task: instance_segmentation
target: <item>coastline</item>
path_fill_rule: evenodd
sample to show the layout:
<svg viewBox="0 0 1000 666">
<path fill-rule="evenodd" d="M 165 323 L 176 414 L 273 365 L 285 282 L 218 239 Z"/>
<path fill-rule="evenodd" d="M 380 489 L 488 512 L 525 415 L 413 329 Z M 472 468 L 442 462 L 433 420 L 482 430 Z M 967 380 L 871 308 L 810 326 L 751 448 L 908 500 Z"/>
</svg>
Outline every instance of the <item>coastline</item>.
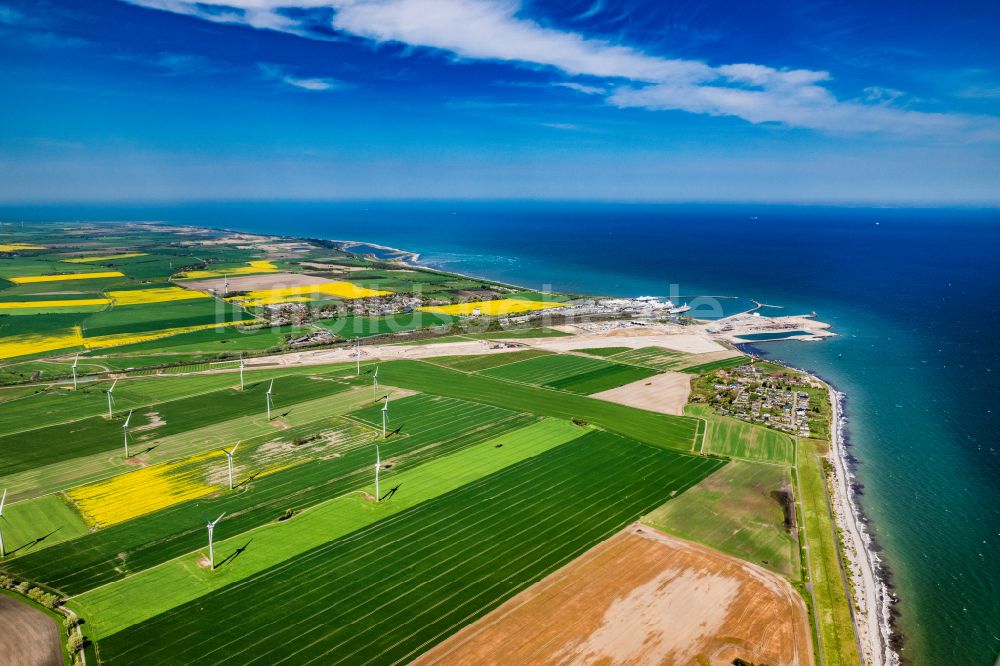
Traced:
<svg viewBox="0 0 1000 666">
<path fill-rule="evenodd" d="M 788 364 L 778 359 L 772 359 L 780 364 L 813 377 L 827 389 L 831 404 L 831 436 L 829 460 L 832 466 L 833 512 L 854 582 L 850 599 L 855 606 L 856 634 L 860 643 L 864 663 L 879 666 L 900 666 L 900 658 L 892 644 L 898 639 L 893 630 L 893 608 L 895 597 L 891 592 L 887 573 L 877 552 L 873 538 L 866 528 L 867 520 L 860 506 L 855 485 L 856 476 L 851 470 L 851 456 L 847 449 L 847 418 L 843 412 L 846 396 L 817 374 Z M 420 253 L 364 241 L 328 239 L 350 251 L 350 247 L 362 245 L 395 253 L 401 256 L 387 261 L 414 268 L 425 268 L 467 278 L 487 280 L 516 289 L 528 289 L 520 285 L 498 281 L 485 276 L 457 272 L 438 267 L 421 259 Z M 310 240 L 302 237 L 242 232 L 224 228 L 214 228 L 231 233 L 246 233 L 297 240 Z M 744 341 L 738 348 L 751 347 L 752 343 Z"/>
<path fill-rule="evenodd" d="M 856 477 L 850 468 L 850 455 L 846 448 L 847 418 L 844 414 L 845 395 L 814 374 L 810 373 L 827 388 L 831 403 L 831 450 L 829 458 L 832 464 L 832 478 L 835 521 L 839 528 L 854 582 L 854 598 L 861 620 L 856 626 L 865 662 L 880 666 L 899 666 L 900 658 L 893 648 L 893 597 L 872 537 L 866 528 L 867 519 L 860 507 L 855 486 Z"/>
<path fill-rule="evenodd" d="M 832 471 L 832 507 L 835 521 L 853 582 L 850 598 L 855 607 L 852 612 L 864 664 L 876 666 L 900 666 L 901 659 L 894 646 L 900 638 L 894 629 L 894 605 L 897 599 L 892 592 L 888 572 L 877 552 L 877 545 L 866 527 L 868 520 L 860 505 L 855 475 L 851 469 L 853 457 L 848 450 L 848 419 L 845 413 L 846 394 L 839 391 L 817 373 L 799 368 L 771 356 L 768 360 L 813 377 L 826 388 L 831 406 L 831 437 L 829 459 Z M 750 345 L 737 345 L 741 350 L 756 357 L 760 357 Z"/>
</svg>

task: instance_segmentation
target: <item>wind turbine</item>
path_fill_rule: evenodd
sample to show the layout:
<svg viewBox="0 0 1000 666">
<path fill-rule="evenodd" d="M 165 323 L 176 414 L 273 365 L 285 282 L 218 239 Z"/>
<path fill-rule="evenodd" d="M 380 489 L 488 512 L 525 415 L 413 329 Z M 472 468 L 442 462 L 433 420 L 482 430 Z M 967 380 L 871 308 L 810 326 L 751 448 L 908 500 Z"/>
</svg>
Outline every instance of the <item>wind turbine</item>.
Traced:
<svg viewBox="0 0 1000 666">
<path fill-rule="evenodd" d="M 272 394 L 274 380 L 272 379 L 268 389 L 266 393 L 267 415 L 268 422 L 271 420 Z"/>
<path fill-rule="evenodd" d="M 244 389 L 244 370 L 245 364 L 241 354 L 239 367 L 240 373 L 241 391 L 245 390 Z"/>
<path fill-rule="evenodd" d="M 221 519 L 225 515 L 224 511 L 215 521 L 207 520 L 206 521 L 208 531 L 209 547 L 211 569 L 214 569 L 214 560 L 213 539 L 214 527 Z"/>
<path fill-rule="evenodd" d="M 356 340 L 355 349 L 356 361 L 357 371 L 357 375 L 360 376 L 360 359 L 361 355 L 360 350 L 360 342 Z"/>
<path fill-rule="evenodd" d="M 385 439 L 387 435 L 387 424 L 388 402 L 388 395 L 386 395 L 384 405 L 381 410 L 382 414 L 382 431 L 383 439 Z"/>
<path fill-rule="evenodd" d="M 373 377 L 373 400 L 377 400 L 378 382 L 378 377 L 379 367 L 377 364 Z"/>
<path fill-rule="evenodd" d="M 232 449 L 228 451 L 224 449 L 223 450 L 227 457 L 228 466 L 229 488 L 231 491 L 233 488 L 233 457 L 236 450 L 241 442 L 239 440 L 236 445 Z"/>
<path fill-rule="evenodd" d="M 125 457 L 128 458 L 129 456 L 128 441 L 128 428 L 133 409 L 132 411 L 131 409 L 123 425 L 124 442 L 125 450 Z"/>
<path fill-rule="evenodd" d="M 379 484 L 380 458 L 380 454 L 379 445 L 377 442 L 376 445 L 377 457 L 375 467 L 375 497 L 377 502 L 380 501 Z"/>
<path fill-rule="evenodd" d="M 115 379 L 111 388 L 107 391 L 108 407 L 109 419 L 113 418 L 112 417 L 113 395 L 113 391 L 116 385 L 118 380 Z"/>
<path fill-rule="evenodd" d="M 5 521 L 7 520 L 5 516 L 3 516 L 3 507 L 5 502 L 7 491 L 5 488 L 3 492 L 2 498 L 0 498 L 0 517 Z M 6 556 L 2 535 L 2 528 L 0 528 L 0 557 L 4 557 Z"/>
<path fill-rule="evenodd" d="M 228 278 L 228 274 L 224 274 L 224 296 L 228 296 L 229 284 Z"/>
<path fill-rule="evenodd" d="M 77 369 L 79 354 L 77 354 L 72 365 L 72 369 L 74 390 L 78 389 L 77 388 Z"/>
</svg>

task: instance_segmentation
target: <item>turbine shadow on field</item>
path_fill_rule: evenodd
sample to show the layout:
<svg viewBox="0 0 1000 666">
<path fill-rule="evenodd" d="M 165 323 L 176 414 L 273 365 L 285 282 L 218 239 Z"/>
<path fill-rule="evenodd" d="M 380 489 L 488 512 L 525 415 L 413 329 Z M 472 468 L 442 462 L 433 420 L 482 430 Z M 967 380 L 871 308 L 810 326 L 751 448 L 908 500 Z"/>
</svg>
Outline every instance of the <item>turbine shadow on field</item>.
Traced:
<svg viewBox="0 0 1000 666">
<path fill-rule="evenodd" d="M 248 476 L 245 480 L 238 483 L 233 486 L 234 489 L 238 488 L 251 482 L 258 476 L 261 474 L 261 471 L 258 471 Z"/>
<path fill-rule="evenodd" d="M 384 501 L 392 497 L 397 491 L 400 488 L 401 484 L 392 488 L 378 500 L 379 502 Z"/>
<path fill-rule="evenodd" d="M 252 541 L 252 538 L 242 546 L 238 548 L 224 559 L 217 564 L 215 568 L 218 569 L 227 564 L 233 561 L 241 554 L 245 551 Z"/>
<path fill-rule="evenodd" d="M 8 557 L 24 549 L 29 549 L 39 544 L 63 528 L 58 526 L 57 528 L 46 534 L 40 537 L 37 537 L 33 540 L 25 543 L 13 550 L 7 552 Z"/>
</svg>

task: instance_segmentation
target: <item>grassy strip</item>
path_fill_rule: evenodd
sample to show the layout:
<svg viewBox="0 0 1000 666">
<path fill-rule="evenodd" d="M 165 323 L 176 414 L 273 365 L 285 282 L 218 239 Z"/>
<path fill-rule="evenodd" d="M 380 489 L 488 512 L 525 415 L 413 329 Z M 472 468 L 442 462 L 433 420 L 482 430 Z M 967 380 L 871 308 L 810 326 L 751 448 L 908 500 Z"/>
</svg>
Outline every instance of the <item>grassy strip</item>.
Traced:
<svg viewBox="0 0 1000 666">
<path fill-rule="evenodd" d="M 208 571 L 199 563 L 203 555 L 201 551 L 77 597 L 73 604 L 92 618 L 90 633 L 97 638 L 107 636 L 234 582 L 239 581 L 332 540 L 462 486 L 514 463 L 536 455 L 583 435 L 586 431 L 564 421 L 548 419 L 499 436 L 393 477 L 390 482 L 401 489 L 384 502 L 376 504 L 358 494 L 345 495 L 304 511 L 291 520 L 267 525 L 248 533 L 220 541 L 215 546 L 220 561 L 248 543 L 247 549 L 214 571 Z M 366 486 L 365 492 L 374 493 L 373 486 Z M 381 489 L 387 492 L 388 481 Z"/>
<path fill-rule="evenodd" d="M 641 441 L 663 447 L 688 451 L 692 450 L 699 421 L 694 418 L 671 416 L 559 391 L 542 389 L 479 375 L 467 374 L 423 362 L 399 360 L 382 364 L 380 378 L 389 384 L 433 394 L 450 396 L 553 417 L 586 421 Z"/>
<path fill-rule="evenodd" d="M 802 448 L 797 467 L 802 496 L 800 498 L 808 541 L 812 595 L 814 601 L 824 664 L 828 666 L 859 664 L 859 658 L 850 607 L 851 602 L 848 598 L 841 578 L 836 530 L 829 514 L 824 487 L 826 480 L 821 461 L 816 454 L 826 452 L 819 450 L 818 443 L 812 440 L 799 439 L 799 444 Z"/>
</svg>

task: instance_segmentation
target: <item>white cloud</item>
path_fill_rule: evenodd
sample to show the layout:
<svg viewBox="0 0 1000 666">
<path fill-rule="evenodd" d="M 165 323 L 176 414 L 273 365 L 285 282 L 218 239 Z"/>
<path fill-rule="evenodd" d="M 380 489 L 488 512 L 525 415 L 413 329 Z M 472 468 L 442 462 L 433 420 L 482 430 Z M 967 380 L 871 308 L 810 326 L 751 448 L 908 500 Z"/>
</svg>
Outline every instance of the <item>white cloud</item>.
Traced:
<svg viewBox="0 0 1000 666">
<path fill-rule="evenodd" d="M 197 16 L 205 19 L 308 35 L 308 29 L 293 16 L 301 16 L 301 10 L 329 9 L 334 30 L 379 43 L 393 42 L 445 51 L 461 59 L 502 61 L 557 70 L 569 75 L 608 79 L 608 89 L 566 81 L 563 86 L 589 94 L 606 94 L 608 102 L 616 106 L 674 110 L 719 116 L 736 116 L 752 123 L 770 122 L 831 132 L 872 132 L 901 135 L 937 135 L 1000 139 L 1000 121 L 991 117 L 919 112 L 892 106 L 892 98 L 840 100 L 824 85 L 832 78 L 827 72 L 797 69 L 777 69 L 747 62 L 714 67 L 700 61 L 664 58 L 631 47 L 544 26 L 521 15 L 518 0 L 124 0 L 135 4 Z"/>
<path fill-rule="evenodd" d="M 559 82 L 555 84 L 555 86 L 567 88 L 581 93 L 590 95 L 605 94 L 607 90 L 601 87 L 581 84 L 574 82 Z"/>
<path fill-rule="evenodd" d="M 334 78 L 318 77 L 300 77 L 290 74 L 284 67 L 269 63 L 258 63 L 258 68 L 265 79 L 276 81 L 294 88 L 311 92 L 320 92 L 340 90 L 352 87 L 352 85 Z"/>
</svg>

